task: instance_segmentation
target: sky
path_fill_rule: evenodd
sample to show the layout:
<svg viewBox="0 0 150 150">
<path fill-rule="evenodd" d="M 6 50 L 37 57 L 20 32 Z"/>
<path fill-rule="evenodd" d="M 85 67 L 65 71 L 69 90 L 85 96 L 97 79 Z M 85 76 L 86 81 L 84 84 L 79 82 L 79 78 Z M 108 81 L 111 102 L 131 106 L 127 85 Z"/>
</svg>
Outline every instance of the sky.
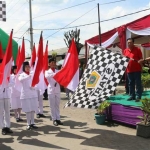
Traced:
<svg viewBox="0 0 150 150">
<path fill-rule="evenodd" d="M 90 0 L 32 0 L 32 12 L 33 34 L 33 39 L 37 48 L 39 40 L 41 31 L 43 31 L 44 47 L 48 39 L 49 45 L 49 51 L 57 49 L 66 47 L 64 40 L 64 33 L 70 30 L 75 30 L 75 28 L 59 30 L 57 29 L 65 27 L 71 27 L 80 25 L 93 23 L 98 21 L 97 4 L 100 3 L 100 19 L 101 21 L 124 15 L 146 9 L 150 7 L 150 0 Z M 6 22 L 0 22 L 0 28 L 6 32 L 6 33 L 10 34 L 11 29 L 15 29 L 14 30 L 13 38 L 17 41 L 19 45 L 21 45 L 23 36 L 25 38 L 26 56 L 30 56 L 31 52 L 30 45 L 30 34 L 29 30 L 30 26 L 29 17 L 29 0 L 6 0 L 6 18 L 7 18 Z M 143 12 L 113 20 L 107 21 L 101 23 L 101 32 L 103 33 L 119 26 L 137 19 L 149 14 L 150 14 L 150 10 Z M 98 35 L 98 24 L 95 24 L 87 26 L 79 27 L 77 28 L 80 29 L 80 41 L 83 45 L 86 40 L 97 35 Z M 82 3 L 86 4 L 78 5 Z M 79 6 L 73 7 L 75 5 Z"/>
</svg>

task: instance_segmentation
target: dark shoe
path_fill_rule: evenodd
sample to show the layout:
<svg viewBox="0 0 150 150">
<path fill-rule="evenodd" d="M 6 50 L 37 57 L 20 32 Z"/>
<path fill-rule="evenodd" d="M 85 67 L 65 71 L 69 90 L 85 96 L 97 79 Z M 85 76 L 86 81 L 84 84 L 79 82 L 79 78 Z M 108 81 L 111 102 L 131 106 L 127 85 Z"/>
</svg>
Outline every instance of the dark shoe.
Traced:
<svg viewBox="0 0 150 150">
<path fill-rule="evenodd" d="M 38 128 L 35 124 L 31 124 L 31 128 L 36 129 Z"/>
<path fill-rule="evenodd" d="M 10 128 L 6 127 L 6 132 L 9 133 L 13 133 L 13 132 Z"/>
<path fill-rule="evenodd" d="M 63 125 L 63 124 L 60 120 L 56 120 L 56 121 L 58 124 L 59 125 Z"/>
<path fill-rule="evenodd" d="M 6 128 L 3 128 L 2 131 L 2 135 L 6 135 L 7 133 Z"/>
<path fill-rule="evenodd" d="M 31 130 L 31 125 L 28 125 L 26 128 L 27 130 Z"/>
<path fill-rule="evenodd" d="M 128 101 L 135 100 L 135 98 L 131 97 L 127 99 Z"/>
<path fill-rule="evenodd" d="M 39 118 L 40 118 L 40 114 L 37 114 L 36 117 Z"/>
<path fill-rule="evenodd" d="M 16 122 L 19 122 L 20 121 L 19 118 L 16 118 Z"/>
<path fill-rule="evenodd" d="M 43 114 L 38 114 L 41 116 L 39 117 L 45 118 L 47 117 Z"/>
<path fill-rule="evenodd" d="M 58 126 L 57 120 L 54 120 L 53 123 L 55 126 Z"/>
<path fill-rule="evenodd" d="M 22 122 L 24 120 L 20 118 L 19 117 L 19 121 Z"/>
</svg>

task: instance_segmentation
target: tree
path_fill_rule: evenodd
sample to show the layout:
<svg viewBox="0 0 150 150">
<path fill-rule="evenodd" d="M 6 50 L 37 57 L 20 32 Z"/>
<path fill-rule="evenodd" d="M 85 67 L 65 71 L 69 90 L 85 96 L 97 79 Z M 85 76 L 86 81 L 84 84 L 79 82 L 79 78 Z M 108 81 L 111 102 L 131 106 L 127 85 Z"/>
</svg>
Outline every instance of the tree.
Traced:
<svg viewBox="0 0 150 150">
<path fill-rule="evenodd" d="M 64 40 L 68 48 L 69 48 L 72 40 L 74 38 L 76 45 L 78 53 L 79 56 L 80 51 L 83 46 L 84 45 L 79 42 L 80 40 L 79 35 L 80 37 L 80 29 L 75 28 L 77 29 L 73 30 L 72 30 L 64 33 L 65 40 L 64 38 Z"/>
</svg>

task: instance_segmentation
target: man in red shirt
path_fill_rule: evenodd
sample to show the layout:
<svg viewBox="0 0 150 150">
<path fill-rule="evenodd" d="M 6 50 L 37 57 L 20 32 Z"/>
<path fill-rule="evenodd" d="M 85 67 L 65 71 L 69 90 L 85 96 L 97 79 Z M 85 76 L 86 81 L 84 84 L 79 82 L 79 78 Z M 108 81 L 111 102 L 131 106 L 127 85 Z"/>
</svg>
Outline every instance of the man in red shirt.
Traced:
<svg viewBox="0 0 150 150">
<path fill-rule="evenodd" d="M 141 58 L 142 60 L 142 53 L 140 49 L 140 48 L 134 46 L 134 39 L 130 38 L 128 39 L 127 40 L 128 48 L 124 50 L 124 55 L 129 58 L 130 58 L 130 59 L 126 72 L 127 70 L 127 75 L 129 83 L 129 90 L 130 98 L 127 100 L 134 100 L 139 101 L 141 98 L 142 92 L 141 75 L 142 68 L 141 66 L 138 62 Z M 135 91 L 135 86 L 136 88 L 136 94 Z"/>
</svg>

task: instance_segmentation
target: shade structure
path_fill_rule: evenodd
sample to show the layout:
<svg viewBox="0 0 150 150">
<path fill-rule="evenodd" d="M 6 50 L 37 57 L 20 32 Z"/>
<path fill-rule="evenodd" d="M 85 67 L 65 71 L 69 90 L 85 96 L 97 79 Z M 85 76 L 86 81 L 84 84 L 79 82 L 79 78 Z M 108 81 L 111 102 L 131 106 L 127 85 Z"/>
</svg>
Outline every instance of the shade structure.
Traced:
<svg viewBox="0 0 150 150">
<path fill-rule="evenodd" d="M 0 30 L 0 40 L 2 44 L 2 48 L 4 53 L 5 53 L 7 46 L 9 38 L 9 35 L 1 29 Z M 13 40 L 12 44 L 13 54 L 14 60 L 16 63 L 16 58 L 18 50 L 18 43 L 14 40 Z"/>
</svg>

